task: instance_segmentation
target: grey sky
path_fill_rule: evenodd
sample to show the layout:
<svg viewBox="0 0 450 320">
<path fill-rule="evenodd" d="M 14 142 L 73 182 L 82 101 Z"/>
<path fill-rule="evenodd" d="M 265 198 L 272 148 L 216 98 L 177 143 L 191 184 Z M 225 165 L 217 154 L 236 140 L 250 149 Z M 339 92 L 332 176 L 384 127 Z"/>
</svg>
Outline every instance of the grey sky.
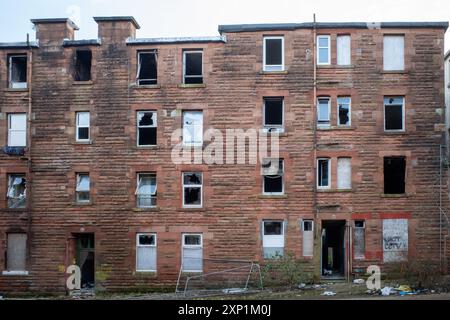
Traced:
<svg viewBox="0 0 450 320">
<path fill-rule="evenodd" d="M 222 24 L 250 23 L 301 22 L 312 21 L 312 15 L 316 12 L 317 20 L 322 22 L 365 21 L 450 21 L 450 0 L 367 0 L 342 0 L 336 1 L 314 0 L 171 0 L 41 0 L 16 0 L 12 1 L 0 0 L 0 42 L 17 41 L 25 41 L 27 32 L 34 37 L 30 18 L 70 17 L 81 27 L 76 35 L 77 39 L 95 38 L 97 34 L 97 24 L 93 21 L 92 16 L 133 15 L 141 26 L 137 36 L 142 37 L 199 36 L 217 35 L 217 25 Z M 446 35 L 445 50 L 450 50 L 450 30 Z"/>
</svg>

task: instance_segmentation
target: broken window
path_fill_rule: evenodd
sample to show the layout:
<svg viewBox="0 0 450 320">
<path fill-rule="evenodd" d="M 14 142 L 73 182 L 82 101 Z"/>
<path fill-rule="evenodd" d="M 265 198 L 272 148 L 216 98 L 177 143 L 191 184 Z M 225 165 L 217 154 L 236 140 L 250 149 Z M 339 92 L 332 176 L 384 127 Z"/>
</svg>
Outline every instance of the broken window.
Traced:
<svg viewBox="0 0 450 320">
<path fill-rule="evenodd" d="M 90 113 L 88 112 L 76 112 L 76 141 L 89 141 L 90 139 Z"/>
<path fill-rule="evenodd" d="M 337 36 L 337 64 L 340 65 L 350 65 L 351 63 L 351 39 L 350 35 L 341 35 Z"/>
<path fill-rule="evenodd" d="M 263 159 L 262 164 L 263 186 L 263 194 L 284 194 L 284 159 Z"/>
<path fill-rule="evenodd" d="M 203 84 L 203 51 L 183 51 L 183 78 L 185 84 Z"/>
<path fill-rule="evenodd" d="M 303 241 L 303 256 L 313 256 L 313 246 L 314 242 L 313 229 L 313 220 L 304 220 L 302 221 Z"/>
<path fill-rule="evenodd" d="M 405 179 L 406 161 L 405 157 L 384 157 L 384 194 L 405 194 Z"/>
<path fill-rule="evenodd" d="M 404 97 L 384 97 L 384 127 L 385 131 L 404 131 Z"/>
<path fill-rule="evenodd" d="M 391 71 L 399 71 L 404 70 L 404 36 L 400 35 L 385 35 L 383 42 L 383 58 L 384 70 Z"/>
<path fill-rule="evenodd" d="M 183 111 L 183 144 L 186 146 L 202 146 L 203 142 L 203 111 Z"/>
<path fill-rule="evenodd" d="M 317 125 L 320 127 L 328 127 L 330 124 L 330 98 L 326 97 L 321 97 L 323 98 L 318 98 L 317 106 Z"/>
<path fill-rule="evenodd" d="M 20 89 L 27 88 L 27 55 L 13 55 L 9 57 L 9 88 Z"/>
<path fill-rule="evenodd" d="M 6 268 L 7 272 L 25 272 L 26 270 L 27 243 L 27 234 L 23 233 L 8 233 L 7 237 Z"/>
<path fill-rule="evenodd" d="M 91 70 L 92 56 L 92 52 L 89 50 L 77 50 L 76 52 L 76 56 L 74 76 L 74 80 L 77 81 L 87 81 L 91 80 Z"/>
<path fill-rule="evenodd" d="M 25 147 L 26 143 L 27 115 L 24 113 L 18 113 L 14 114 L 8 114 L 8 146 L 13 147 Z"/>
<path fill-rule="evenodd" d="M 157 194 L 157 186 L 156 173 L 137 173 L 137 187 L 135 193 L 137 201 L 137 207 L 152 207 L 156 206 Z"/>
<path fill-rule="evenodd" d="M 351 189 L 351 158 L 349 158 L 341 157 L 337 159 L 337 188 L 340 189 Z"/>
<path fill-rule="evenodd" d="M 184 172 L 183 175 L 183 206 L 188 207 L 202 207 L 202 172 Z"/>
<path fill-rule="evenodd" d="M 340 126 L 350 126 L 351 124 L 351 98 L 349 97 L 338 97 L 337 99 L 338 111 L 338 120 L 337 125 Z"/>
<path fill-rule="evenodd" d="M 138 233 L 136 243 L 136 271 L 141 272 L 155 272 L 157 268 L 157 263 L 156 265 L 157 257 L 157 251 L 156 234 L 144 233 Z"/>
<path fill-rule="evenodd" d="M 269 98 L 264 98 L 264 126 L 269 132 L 274 131 L 278 131 L 283 128 L 283 98 L 281 97 Z"/>
<path fill-rule="evenodd" d="M 156 111 L 138 111 L 137 114 L 137 138 L 138 146 L 148 146 L 157 144 L 157 115 Z"/>
<path fill-rule="evenodd" d="M 25 174 L 10 174 L 8 178 L 8 187 L 7 196 L 8 208 L 26 208 L 26 178 Z"/>
<path fill-rule="evenodd" d="M 185 272 L 202 272 L 203 268 L 203 253 L 202 234 L 182 234 L 182 270 Z"/>
<path fill-rule="evenodd" d="M 138 52 L 137 80 L 138 85 L 157 85 L 157 50 L 152 50 L 154 51 Z"/>
<path fill-rule="evenodd" d="M 263 68 L 264 71 L 284 71 L 284 38 L 279 36 L 273 37 L 264 37 L 263 60 L 264 61 Z"/>
<path fill-rule="evenodd" d="M 331 174 L 330 159 L 328 158 L 321 158 L 317 160 L 317 185 L 318 189 L 330 188 L 331 184 Z"/>
<path fill-rule="evenodd" d="M 284 254 L 284 221 L 263 221 L 263 255 L 265 259 L 269 259 L 273 258 L 282 257 Z"/>
<path fill-rule="evenodd" d="M 329 65 L 330 63 L 330 36 L 326 35 L 322 35 L 317 37 L 317 64 L 320 65 Z"/>
<path fill-rule="evenodd" d="M 363 220 L 355 220 L 354 239 L 354 254 L 355 258 L 360 259 L 364 259 L 365 257 L 365 221 Z"/>
<path fill-rule="evenodd" d="M 77 176 L 76 197 L 76 201 L 79 202 L 89 202 L 90 200 L 90 179 L 89 174 L 85 173 L 78 173 Z"/>
</svg>

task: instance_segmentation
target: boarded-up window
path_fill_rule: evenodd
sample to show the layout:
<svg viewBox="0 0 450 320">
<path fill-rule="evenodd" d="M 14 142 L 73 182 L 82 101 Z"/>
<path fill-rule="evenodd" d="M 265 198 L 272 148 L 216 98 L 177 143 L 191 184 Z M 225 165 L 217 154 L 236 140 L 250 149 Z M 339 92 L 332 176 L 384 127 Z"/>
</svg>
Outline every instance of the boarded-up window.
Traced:
<svg viewBox="0 0 450 320">
<path fill-rule="evenodd" d="M 27 115 L 24 113 L 16 113 L 14 114 L 8 114 L 8 146 L 13 147 L 26 147 L 26 139 Z"/>
<path fill-rule="evenodd" d="M 303 242 L 303 256 L 313 256 L 313 247 L 314 239 L 313 224 L 313 220 L 303 220 L 302 222 Z"/>
<path fill-rule="evenodd" d="M 201 146 L 203 143 L 203 111 L 183 111 L 183 145 L 188 146 Z"/>
<path fill-rule="evenodd" d="M 263 221 L 263 254 L 266 259 L 281 257 L 284 255 L 284 221 Z"/>
<path fill-rule="evenodd" d="M 203 251 L 202 234 L 183 234 L 182 261 L 182 270 L 185 272 L 202 272 L 203 268 Z"/>
<path fill-rule="evenodd" d="M 384 36 L 383 49 L 383 56 L 384 70 L 393 71 L 404 70 L 404 36 L 394 35 L 388 35 Z"/>
<path fill-rule="evenodd" d="M 356 220 L 355 222 L 354 237 L 354 257 L 358 259 L 362 259 L 365 258 L 365 221 L 363 220 Z"/>
<path fill-rule="evenodd" d="M 156 234 L 146 234 L 140 233 L 142 234 L 137 234 L 136 253 L 136 271 L 156 271 L 156 258 L 157 254 L 156 247 Z"/>
<path fill-rule="evenodd" d="M 350 65 L 351 61 L 351 39 L 350 35 L 340 35 L 342 36 L 337 36 L 337 64 L 340 65 Z"/>
<path fill-rule="evenodd" d="M 391 262 L 406 261 L 408 254 L 408 219 L 384 219 L 383 222 L 383 258 L 384 262 Z"/>
<path fill-rule="evenodd" d="M 23 233 L 9 233 L 7 237 L 7 271 L 25 271 L 26 269 L 27 235 Z"/>
<path fill-rule="evenodd" d="M 351 158 L 338 158 L 337 161 L 338 166 L 337 173 L 337 185 L 338 189 L 351 189 Z"/>
</svg>

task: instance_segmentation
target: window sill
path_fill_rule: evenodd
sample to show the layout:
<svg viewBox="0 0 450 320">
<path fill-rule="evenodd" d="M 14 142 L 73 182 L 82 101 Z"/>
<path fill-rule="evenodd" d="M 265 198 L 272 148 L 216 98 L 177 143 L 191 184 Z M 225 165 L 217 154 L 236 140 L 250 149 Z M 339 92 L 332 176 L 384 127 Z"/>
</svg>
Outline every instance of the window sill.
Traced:
<svg viewBox="0 0 450 320">
<path fill-rule="evenodd" d="M 132 84 L 131 83 L 130 88 L 135 89 L 160 89 L 161 87 L 162 86 L 158 84 L 152 85 L 144 85 Z"/>
<path fill-rule="evenodd" d="M 22 208 L 11 208 L 7 207 L 3 210 L 13 212 L 23 212 L 27 211 L 27 208 L 26 207 Z"/>
<path fill-rule="evenodd" d="M 354 191 L 353 189 L 317 189 L 317 192 L 322 193 L 350 193 Z"/>
<path fill-rule="evenodd" d="M 30 90 L 27 88 L 5 88 L 4 91 L 7 92 L 27 92 Z"/>
<path fill-rule="evenodd" d="M 329 64 L 325 64 L 321 65 L 317 65 L 318 69 L 322 68 L 325 69 L 354 69 L 355 67 L 354 65 L 350 64 L 351 65 L 347 65 Z"/>
<path fill-rule="evenodd" d="M 154 271 L 137 271 L 137 269 L 134 273 L 135 276 L 144 276 L 155 277 L 157 276 L 157 272 L 156 270 Z"/>
<path fill-rule="evenodd" d="M 87 141 L 75 141 L 74 144 L 77 145 L 89 145 L 93 144 L 93 141 L 91 140 Z"/>
<path fill-rule="evenodd" d="M 383 198 L 407 198 L 411 196 L 411 195 L 407 193 L 399 194 L 385 194 L 384 193 L 380 194 L 380 197 Z"/>
<path fill-rule="evenodd" d="M 381 70 L 380 73 L 383 74 L 409 74 L 409 71 L 407 70 Z"/>
<path fill-rule="evenodd" d="M 263 70 L 259 72 L 261 73 L 259 74 L 264 75 L 285 75 L 289 73 L 288 70 L 276 71 L 269 71 Z"/>
<path fill-rule="evenodd" d="M 2 275 L 7 276 L 28 276 L 29 274 L 29 272 L 27 271 L 4 271 L 3 270 Z"/>
<path fill-rule="evenodd" d="M 401 131 L 384 131 L 384 134 L 387 135 L 406 135 L 407 133 L 407 132 L 403 130 Z"/>
<path fill-rule="evenodd" d="M 93 81 L 91 80 L 87 80 L 89 81 L 74 81 L 73 80 L 72 85 L 78 86 L 79 85 L 83 86 L 84 85 L 92 85 L 93 83 Z"/>
<path fill-rule="evenodd" d="M 188 89 L 189 88 L 205 88 L 206 86 L 206 84 L 202 83 L 204 84 L 180 84 L 179 83 L 178 88 Z"/>
<path fill-rule="evenodd" d="M 92 206 L 93 204 L 94 203 L 90 201 L 88 202 L 73 202 L 72 205 L 75 206 L 79 207 L 88 206 Z"/>
<path fill-rule="evenodd" d="M 203 207 L 182 207 L 177 210 L 179 211 L 192 211 L 195 212 L 193 211 L 203 212 L 207 210 Z"/>
<path fill-rule="evenodd" d="M 288 195 L 286 194 L 261 194 L 257 196 L 259 197 L 257 198 L 262 199 L 287 199 L 288 197 Z"/>
<path fill-rule="evenodd" d="M 156 206 L 154 207 L 138 207 L 132 208 L 132 211 L 135 212 L 159 212 L 160 210 L 160 208 Z"/>
<path fill-rule="evenodd" d="M 157 150 L 161 148 L 159 145 L 136 145 L 136 149 L 141 150 Z"/>
<path fill-rule="evenodd" d="M 356 130 L 356 127 L 354 126 L 330 126 L 326 127 L 325 126 L 321 127 L 317 127 L 317 130 L 321 131 L 338 130 Z"/>
</svg>

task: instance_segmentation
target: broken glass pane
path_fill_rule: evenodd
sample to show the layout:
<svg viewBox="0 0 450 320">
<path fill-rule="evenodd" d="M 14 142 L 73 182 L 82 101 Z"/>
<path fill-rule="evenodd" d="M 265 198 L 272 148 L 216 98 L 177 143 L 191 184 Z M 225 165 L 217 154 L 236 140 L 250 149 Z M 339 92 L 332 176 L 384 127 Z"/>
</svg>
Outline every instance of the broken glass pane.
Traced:
<svg viewBox="0 0 450 320">
<path fill-rule="evenodd" d="M 138 124 L 140 127 L 145 126 L 156 126 L 156 113 L 154 112 L 139 112 L 138 115 Z"/>
<path fill-rule="evenodd" d="M 264 193 L 282 193 L 283 191 L 283 180 L 282 176 L 278 175 L 265 175 L 264 178 Z"/>
<path fill-rule="evenodd" d="M 350 125 L 350 98 L 346 97 L 341 97 L 337 99 L 338 107 L 338 125 Z"/>
<path fill-rule="evenodd" d="M 184 173 L 184 178 L 183 183 L 186 185 L 201 185 L 202 183 L 202 174 L 200 173 Z"/>
<path fill-rule="evenodd" d="M 184 245 L 201 245 L 201 236 L 199 235 L 184 235 Z"/>
<path fill-rule="evenodd" d="M 85 127 L 81 128 L 78 128 L 78 139 L 81 140 L 88 140 L 89 138 L 89 128 Z"/>
<path fill-rule="evenodd" d="M 264 221 L 264 235 L 281 235 L 283 234 L 282 230 L 283 226 L 283 222 L 281 221 Z"/>
<path fill-rule="evenodd" d="M 78 177 L 78 182 L 77 186 L 76 191 L 89 191 L 90 189 L 90 182 L 89 175 L 85 174 L 79 174 Z"/>
<path fill-rule="evenodd" d="M 265 39 L 266 50 L 265 57 L 266 58 L 265 63 L 267 65 L 282 65 L 282 40 L 281 38 L 277 39 L 272 39 L 268 38 L 270 39 Z"/>
<path fill-rule="evenodd" d="M 156 193 L 157 186 L 156 181 L 156 175 L 154 174 L 139 174 L 139 184 L 137 192 L 138 195 L 155 195 Z"/>
<path fill-rule="evenodd" d="M 155 236 L 150 234 L 140 234 L 139 237 L 139 245 L 149 245 L 154 246 L 155 244 Z"/>
</svg>

